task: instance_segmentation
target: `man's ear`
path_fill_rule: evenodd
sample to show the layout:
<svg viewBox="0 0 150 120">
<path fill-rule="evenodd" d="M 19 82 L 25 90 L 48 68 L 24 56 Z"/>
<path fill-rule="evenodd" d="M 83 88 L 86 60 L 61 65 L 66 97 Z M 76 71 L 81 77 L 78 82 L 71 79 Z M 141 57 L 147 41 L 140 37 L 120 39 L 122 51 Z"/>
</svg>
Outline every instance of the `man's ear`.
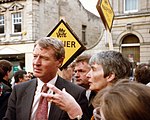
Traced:
<svg viewBox="0 0 150 120">
<path fill-rule="evenodd" d="M 64 58 L 63 57 L 58 60 L 59 61 L 58 65 L 58 69 L 59 68 L 62 66 Z"/>
<path fill-rule="evenodd" d="M 110 75 L 109 73 L 109 76 L 105 77 L 107 78 L 107 82 L 109 82 L 113 81 L 115 77 L 115 73 L 113 71 Z"/>
<path fill-rule="evenodd" d="M 19 82 L 22 82 L 23 80 L 23 78 L 19 78 Z"/>
<path fill-rule="evenodd" d="M 10 72 L 11 71 L 7 71 L 6 76 L 8 76 L 9 78 Z"/>
</svg>

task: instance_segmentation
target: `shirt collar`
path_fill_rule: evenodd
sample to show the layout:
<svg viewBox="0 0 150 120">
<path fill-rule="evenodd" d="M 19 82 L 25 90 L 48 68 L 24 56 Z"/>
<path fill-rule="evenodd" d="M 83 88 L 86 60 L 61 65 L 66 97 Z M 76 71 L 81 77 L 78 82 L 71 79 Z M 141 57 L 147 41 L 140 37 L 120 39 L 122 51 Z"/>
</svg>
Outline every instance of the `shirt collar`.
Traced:
<svg viewBox="0 0 150 120">
<path fill-rule="evenodd" d="M 37 79 L 37 84 L 38 88 L 42 89 L 42 87 L 45 83 L 38 78 Z M 50 84 L 55 85 L 56 81 L 58 77 L 58 75 L 56 74 L 57 75 L 46 84 Z"/>
</svg>

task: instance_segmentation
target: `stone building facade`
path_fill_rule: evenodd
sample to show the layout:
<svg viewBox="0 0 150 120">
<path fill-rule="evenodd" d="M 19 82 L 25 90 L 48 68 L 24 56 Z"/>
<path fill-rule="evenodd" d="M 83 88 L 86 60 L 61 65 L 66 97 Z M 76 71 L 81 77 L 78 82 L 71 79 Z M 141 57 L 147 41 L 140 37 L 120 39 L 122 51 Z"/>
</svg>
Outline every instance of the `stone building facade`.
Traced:
<svg viewBox="0 0 150 120">
<path fill-rule="evenodd" d="M 114 44 L 114 47 L 121 50 L 125 56 L 127 56 L 132 59 L 136 62 L 150 62 L 150 1 L 148 0 L 130 0 L 132 1 L 126 0 L 114 1 L 112 0 L 112 5 L 114 9 L 116 15 L 112 31 Z M 128 7 L 127 5 L 130 4 L 134 6 L 132 7 Z M 126 5 L 125 4 L 126 1 Z"/>
<path fill-rule="evenodd" d="M 33 46 L 35 41 L 42 36 L 47 36 L 49 33 L 57 25 L 61 18 L 63 18 L 69 25 L 73 31 L 78 37 L 81 42 L 89 49 L 99 38 L 101 33 L 101 25 L 100 18 L 86 10 L 82 5 L 79 0 L 0 0 L 0 59 L 7 59 L 14 63 L 15 68 L 13 69 L 18 69 L 17 67 L 19 66 L 24 67 L 28 71 L 32 71 L 32 54 Z"/>
<path fill-rule="evenodd" d="M 122 52 L 126 57 L 128 57 L 131 62 L 142 63 L 150 63 L 150 0 L 109 0 L 115 14 L 115 15 L 111 32 L 114 50 Z M 104 34 L 101 41 L 99 43 L 93 50 L 97 52 L 101 50 L 107 50 L 109 49 L 108 45 L 107 34 L 104 33 Z M 99 49 L 102 48 L 104 49 Z"/>
</svg>

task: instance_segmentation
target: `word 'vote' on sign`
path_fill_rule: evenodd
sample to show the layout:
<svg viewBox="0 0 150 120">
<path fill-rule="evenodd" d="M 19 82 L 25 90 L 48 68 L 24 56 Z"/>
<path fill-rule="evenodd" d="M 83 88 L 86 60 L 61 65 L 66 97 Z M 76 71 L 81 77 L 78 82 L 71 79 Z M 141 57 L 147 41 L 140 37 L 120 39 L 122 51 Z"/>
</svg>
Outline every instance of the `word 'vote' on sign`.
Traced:
<svg viewBox="0 0 150 120">
<path fill-rule="evenodd" d="M 66 67 L 79 55 L 86 49 L 84 45 L 83 47 L 83 45 L 79 40 L 78 38 L 71 29 L 69 25 L 62 20 L 56 25 L 56 27 L 48 34 L 48 38 L 49 36 L 54 37 L 55 37 L 63 41 L 65 50 L 65 58 L 61 68 L 61 70 Z"/>
<path fill-rule="evenodd" d="M 57 31 L 59 32 L 57 34 L 56 32 L 57 38 L 64 38 L 62 37 L 66 38 L 67 36 L 67 34 L 63 28 L 61 28 Z M 64 47 L 74 47 L 75 49 L 75 41 L 63 41 L 64 45 Z"/>
</svg>

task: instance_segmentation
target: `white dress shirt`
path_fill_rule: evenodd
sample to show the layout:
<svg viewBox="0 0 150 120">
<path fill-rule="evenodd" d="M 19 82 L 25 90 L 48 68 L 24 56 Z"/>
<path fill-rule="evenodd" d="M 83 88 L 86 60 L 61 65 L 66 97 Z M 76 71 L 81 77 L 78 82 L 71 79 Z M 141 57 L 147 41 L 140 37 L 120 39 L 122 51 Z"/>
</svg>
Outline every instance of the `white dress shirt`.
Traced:
<svg viewBox="0 0 150 120">
<path fill-rule="evenodd" d="M 34 100 L 32 106 L 31 116 L 30 120 L 35 120 L 36 110 L 37 110 L 40 99 L 41 93 L 42 88 L 45 83 L 43 82 L 38 78 L 37 79 L 37 85 L 34 97 Z M 55 83 L 57 79 L 58 75 L 56 75 L 53 79 L 48 82 L 47 84 L 51 84 L 55 85 Z M 49 101 L 48 104 L 48 114 L 50 110 L 50 105 L 51 105 Z M 50 89 L 49 88 L 48 93 L 50 93 Z"/>
<path fill-rule="evenodd" d="M 91 90 L 89 89 L 87 90 L 86 91 L 86 96 L 89 102 L 90 93 L 91 95 Z"/>
</svg>

